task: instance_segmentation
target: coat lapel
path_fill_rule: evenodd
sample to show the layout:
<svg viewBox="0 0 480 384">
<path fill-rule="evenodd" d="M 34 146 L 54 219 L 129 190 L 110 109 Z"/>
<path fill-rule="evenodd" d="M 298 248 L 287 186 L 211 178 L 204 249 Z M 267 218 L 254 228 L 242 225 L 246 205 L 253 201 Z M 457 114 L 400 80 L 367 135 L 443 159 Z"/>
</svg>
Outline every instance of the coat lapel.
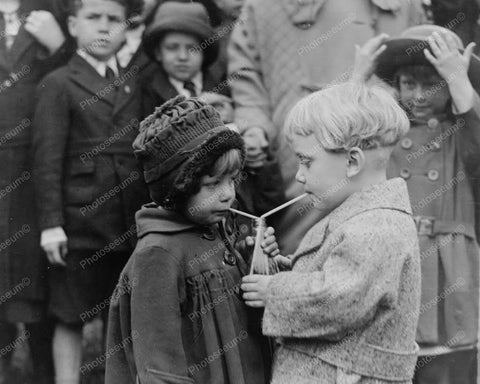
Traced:
<svg viewBox="0 0 480 384">
<path fill-rule="evenodd" d="M 157 73 L 154 77 L 152 86 L 155 93 L 159 95 L 165 101 L 170 99 L 178 95 L 178 93 L 174 86 L 170 82 L 167 77 L 166 73 L 160 68 Z"/>
<path fill-rule="evenodd" d="M 77 54 L 75 54 L 72 58 L 69 64 L 71 71 L 70 78 L 78 87 L 83 89 L 92 94 L 92 96 L 97 96 L 99 102 L 104 101 L 113 107 L 115 103 L 116 92 L 109 88 L 110 83 L 106 79 L 99 75 L 93 67 Z"/>
<path fill-rule="evenodd" d="M 36 43 L 36 41 L 25 29 L 22 24 L 18 32 L 18 33 L 10 50 L 10 61 L 12 65 L 18 62 L 22 56 L 32 45 Z"/>
</svg>

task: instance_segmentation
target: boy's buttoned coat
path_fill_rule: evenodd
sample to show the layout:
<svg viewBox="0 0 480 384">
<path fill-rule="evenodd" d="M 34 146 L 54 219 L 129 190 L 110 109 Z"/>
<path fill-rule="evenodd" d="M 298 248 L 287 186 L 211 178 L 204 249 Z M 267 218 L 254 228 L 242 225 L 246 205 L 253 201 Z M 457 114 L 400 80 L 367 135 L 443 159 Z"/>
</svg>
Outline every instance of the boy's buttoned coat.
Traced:
<svg viewBox="0 0 480 384">
<path fill-rule="evenodd" d="M 264 335 L 281 337 L 273 369 L 273 384 L 353 383 L 357 384 L 410 383 L 413 375 L 418 347 L 415 341 L 420 299 L 420 261 L 417 234 L 412 216 L 405 181 L 397 178 L 367 188 L 354 194 L 308 232 L 293 257 L 292 272 L 283 272 L 273 276 L 268 286 L 263 324 Z"/>
<path fill-rule="evenodd" d="M 138 132 L 140 107 L 135 85 L 140 67 L 133 65 L 121 72 L 117 79 L 111 80 L 102 77 L 82 58 L 75 54 L 67 66 L 61 68 L 46 77 L 38 88 L 38 103 L 35 114 L 34 125 L 35 175 L 36 198 L 41 230 L 62 225 L 67 235 L 69 250 L 95 250 L 108 246 L 111 251 L 130 251 L 135 240 L 134 231 L 134 213 L 149 199 L 141 171 L 133 155 L 132 144 Z"/>
<path fill-rule="evenodd" d="M 40 247 L 40 240 L 35 215 L 31 152 L 32 124 L 35 101 L 34 96 L 36 86 L 44 75 L 67 60 L 67 53 L 63 46 L 54 56 L 49 56 L 47 49 L 37 42 L 35 38 L 27 32 L 24 26 L 25 19 L 32 10 L 48 10 L 41 1 L 23 1 L 17 14 L 22 24 L 11 48 L 7 51 L 5 31 L 1 26 L 0 47 L 0 163 L 2 164 L 0 174 L 0 296 L 12 291 L 16 287 L 14 299 L 40 300 L 44 298 L 46 292 L 44 280 L 46 267 L 46 258 Z M 27 321 L 26 317 L 15 321 Z M 0 18 L 3 22 L 3 14 Z"/>
</svg>

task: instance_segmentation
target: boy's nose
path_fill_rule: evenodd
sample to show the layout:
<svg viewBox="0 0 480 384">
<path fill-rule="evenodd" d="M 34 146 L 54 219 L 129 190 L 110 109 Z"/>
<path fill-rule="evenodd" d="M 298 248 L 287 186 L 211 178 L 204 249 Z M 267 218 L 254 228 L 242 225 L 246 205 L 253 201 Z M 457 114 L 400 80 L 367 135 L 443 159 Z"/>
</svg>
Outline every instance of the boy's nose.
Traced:
<svg viewBox="0 0 480 384">
<path fill-rule="evenodd" d="M 296 181 L 302 184 L 305 184 L 306 180 L 305 181 L 305 176 L 303 174 L 299 168 L 295 176 Z"/>
<path fill-rule="evenodd" d="M 108 33 L 110 29 L 110 23 L 107 16 L 102 16 L 99 21 L 99 28 L 100 32 L 104 32 Z"/>
<path fill-rule="evenodd" d="M 188 55 L 189 55 L 188 49 L 184 48 L 180 48 L 178 54 L 179 54 L 179 58 L 182 60 L 186 60 L 188 59 Z"/>
</svg>

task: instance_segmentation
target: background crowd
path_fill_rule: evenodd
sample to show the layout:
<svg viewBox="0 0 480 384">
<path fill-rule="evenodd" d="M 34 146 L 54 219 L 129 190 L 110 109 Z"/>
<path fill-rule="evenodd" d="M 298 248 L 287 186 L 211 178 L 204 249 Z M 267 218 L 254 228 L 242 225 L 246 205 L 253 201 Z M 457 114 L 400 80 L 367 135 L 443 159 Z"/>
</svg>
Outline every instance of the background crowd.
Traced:
<svg viewBox="0 0 480 384">
<path fill-rule="evenodd" d="M 173 1 L 147 0 L 0 0 L 0 259 L 0 383 L 22 383 L 11 369 L 12 357 L 21 345 L 28 344 L 34 383 L 75 383 L 92 381 L 82 342 L 85 323 L 106 322 L 109 300 L 122 269 L 134 249 L 136 240 L 134 213 L 151 200 L 131 147 L 142 121 L 175 95 L 198 97 L 218 110 L 224 123 L 243 136 L 246 150 L 245 174 L 236 184 L 238 207 L 257 216 L 302 193 L 302 187 L 295 179 L 297 162 L 281 129 L 289 109 L 300 99 L 317 90 L 349 80 L 361 46 L 377 35 L 399 36 L 408 28 L 423 24 L 437 24 L 457 33 L 462 50 L 471 42 L 480 41 L 479 1 L 469 0 L 223 0 Z M 434 268 L 424 300 L 429 302 L 442 292 L 442 268 L 460 270 L 459 277 L 477 269 L 468 286 L 476 294 L 454 297 L 460 302 L 425 310 L 424 322 L 417 338 L 426 356 L 449 356 L 446 361 L 437 357 L 437 366 L 450 367 L 443 376 L 453 378 L 463 374 L 465 382 L 445 379 L 444 383 L 475 383 L 477 372 L 478 284 L 478 252 L 456 246 L 450 252 L 463 266 L 448 265 L 443 254 Z M 307 230 L 322 217 L 320 212 L 300 202 L 271 219 L 282 254 L 293 253 Z M 458 174 L 449 168 L 459 161 L 453 154 L 446 160 L 441 153 L 423 164 L 401 163 L 398 175 L 408 180 L 421 166 L 428 184 L 418 182 L 418 194 L 426 196 Z M 462 221 L 470 225 L 467 235 L 474 243 L 478 237 L 479 179 L 456 180 L 456 189 L 443 204 L 465 213 Z M 83 4 L 90 2 L 93 10 L 102 2 L 121 3 L 126 11 L 101 20 L 97 14 L 83 15 Z M 468 334 L 465 342 L 446 337 L 459 328 Z M 418 383 L 440 383 L 429 374 L 417 377 Z M 436 216 L 445 206 L 435 206 L 431 212 L 419 210 L 423 216 Z M 429 126 L 442 123 L 446 113 L 424 122 Z M 435 359 L 424 359 L 422 364 L 434 367 Z M 429 332 L 430 323 L 445 331 Z M 478 168 L 478 163 L 467 164 L 467 170 Z M 167 206 L 169 196 L 161 196 Z"/>
</svg>

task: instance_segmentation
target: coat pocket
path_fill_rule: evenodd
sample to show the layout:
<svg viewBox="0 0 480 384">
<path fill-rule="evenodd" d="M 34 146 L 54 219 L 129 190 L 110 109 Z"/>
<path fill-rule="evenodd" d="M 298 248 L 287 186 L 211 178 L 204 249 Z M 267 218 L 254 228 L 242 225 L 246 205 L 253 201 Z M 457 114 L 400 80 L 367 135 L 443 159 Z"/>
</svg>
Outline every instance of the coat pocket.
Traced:
<svg viewBox="0 0 480 384">
<path fill-rule="evenodd" d="M 89 203 L 93 201 L 95 189 L 95 164 L 93 160 L 91 160 L 84 162 L 79 159 L 69 164 L 66 171 L 65 180 L 65 203 L 68 205 L 80 205 Z"/>
<path fill-rule="evenodd" d="M 357 384 L 361 383 L 362 377 L 359 375 L 355 373 L 351 373 L 339 367 L 337 368 L 336 383 L 337 384 Z"/>
<path fill-rule="evenodd" d="M 177 375 L 162 371 L 150 368 L 147 368 L 147 373 L 148 375 L 162 380 L 161 382 L 167 384 L 195 384 L 194 380 L 188 377 L 182 376 Z"/>
</svg>

